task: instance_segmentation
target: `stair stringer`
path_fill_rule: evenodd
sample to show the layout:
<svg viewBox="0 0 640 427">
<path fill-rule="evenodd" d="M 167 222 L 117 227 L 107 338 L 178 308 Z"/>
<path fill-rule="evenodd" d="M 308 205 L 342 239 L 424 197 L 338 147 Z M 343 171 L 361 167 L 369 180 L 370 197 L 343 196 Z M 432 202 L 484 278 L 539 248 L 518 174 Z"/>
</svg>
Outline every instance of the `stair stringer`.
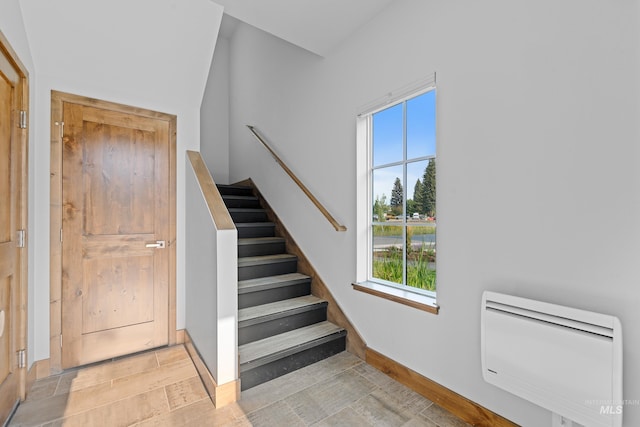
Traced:
<svg viewBox="0 0 640 427">
<path fill-rule="evenodd" d="M 233 184 L 252 187 L 255 196 L 259 198 L 261 207 L 266 211 L 269 221 L 275 224 L 276 235 L 285 238 L 286 252 L 298 256 L 298 272 L 307 275 L 311 277 L 311 294 L 317 297 L 328 301 L 327 320 L 347 330 L 346 341 L 346 350 L 365 361 L 367 345 L 355 327 L 350 321 L 333 296 L 327 285 L 322 279 L 299 246 L 263 196 L 256 185 L 251 178 Z"/>
</svg>

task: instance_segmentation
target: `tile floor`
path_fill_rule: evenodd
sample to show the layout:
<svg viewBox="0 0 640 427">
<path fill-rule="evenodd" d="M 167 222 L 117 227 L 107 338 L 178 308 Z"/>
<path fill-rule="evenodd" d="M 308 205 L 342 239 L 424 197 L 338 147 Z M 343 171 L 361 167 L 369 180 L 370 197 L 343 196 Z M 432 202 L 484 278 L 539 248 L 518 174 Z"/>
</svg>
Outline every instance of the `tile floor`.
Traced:
<svg viewBox="0 0 640 427">
<path fill-rule="evenodd" d="M 255 427 L 334 426 L 357 427 L 377 426 L 434 427 L 456 427 L 469 425 L 448 412 L 348 353 L 344 352 L 330 358 L 243 392 L 239 402 L 219 409 L 213 407 L 184 348 L 176 346 L 86 367 L 37 381 L 26 401 L 21 404 L 9 425 L 14 426 L 208 426 Z"/>
</svg>

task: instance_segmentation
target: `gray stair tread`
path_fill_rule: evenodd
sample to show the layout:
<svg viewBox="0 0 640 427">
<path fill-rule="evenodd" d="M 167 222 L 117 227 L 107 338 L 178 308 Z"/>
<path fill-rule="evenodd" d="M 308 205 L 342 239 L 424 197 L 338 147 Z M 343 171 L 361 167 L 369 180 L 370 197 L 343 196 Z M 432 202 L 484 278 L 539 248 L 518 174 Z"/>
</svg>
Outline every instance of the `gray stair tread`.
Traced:
<svg viewBox="0 0 640 427">
<path fill-rule="evenodd" d="M 238 289 L 239 293 L 244 293 L 259 289 L 269 289 L 278 287 L 286 284 L 291 285 L 306 281 L 310 279 L 310 276 L 298 273 L 290 273 L 288 274 L 271 276 L 252 279 L 244 280 L 238 282 Z"/>
<path fill-rule="evenodd" d="M 344 334 L 344 329 L 339 327 L 332 323 L 325 321 L 291 331 L 239 346 L 239 354 L 240 364 L 251 364 L 252 367 L 261 365 L 288 355 L 296 353 L 310 347 L 317 342 L 328 341 L 333 334 Z"/>
<path fill-rule="evenodd" d="M 259 237 L 255 238 L 238 238 L 238 246 L 245 245 L 267 244 L 274 243 L 279 243 L 284 241 L 284 238 L 280 237 Z"/>
<path fill-rule="evenodd" d="M 241 309 L 238 312 L 238 322 L 245 322 L 254 319 L 263 318 L 263 320 L 267 320 L 271 318 L 277 318 L 292 312 L 305 311 L 299 309 L 304 309 L 309 308 L 315 305 L 319 305 L 326 304 L 326 301 L 312 295 L 308 295 L 306 296 L 298 297 L 265 304 Z"/>
<path fill-rule="evenodd" d="M 273 227 L 276 225 L 272 222 L 249 222 L 245 223 L 237 223 L 235 224 L 236 228 L 245 227 Z"/>
<path fill-rule="evenodd" d="M 244 267 L 251 266 L 284 262 L 287 262 L 298 259 L 295 255 L 289 254 L 275 254 L 273 255 L 256 256 L 248 257 L 244 257 L 238 258 L 238 267 Z"/>
</svg>

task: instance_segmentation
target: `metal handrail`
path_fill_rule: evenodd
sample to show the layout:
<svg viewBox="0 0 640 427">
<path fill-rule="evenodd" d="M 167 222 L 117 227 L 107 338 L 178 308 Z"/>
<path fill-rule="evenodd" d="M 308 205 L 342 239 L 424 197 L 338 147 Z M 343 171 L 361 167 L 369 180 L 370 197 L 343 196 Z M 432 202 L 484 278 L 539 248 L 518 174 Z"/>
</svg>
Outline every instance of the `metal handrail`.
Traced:
<svg viewBox="0 0 640 427">
<path fill-rule="evenodd" d="M 274 151 L 258 133 L 254 126 L 246 125 L 255 137 L 269 152 L 276 161 L 291 178 L 307 196 L 311 201 L 314 204 L 337 231 L 342 232 L 348 230 L 345 226 L 338 223 L 335 219 L 328 211 L 316 198 L 310 191 L 279 157 Z"/>
</svg>

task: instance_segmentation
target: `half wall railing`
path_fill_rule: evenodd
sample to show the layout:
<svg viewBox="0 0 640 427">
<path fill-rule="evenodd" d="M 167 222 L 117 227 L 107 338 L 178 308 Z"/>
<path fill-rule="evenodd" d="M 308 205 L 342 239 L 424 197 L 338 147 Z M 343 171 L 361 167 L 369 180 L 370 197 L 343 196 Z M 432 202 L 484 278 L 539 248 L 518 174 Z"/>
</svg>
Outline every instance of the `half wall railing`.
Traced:
<svg viewBox="0 0 640 427">
<path fill-rule="evenodd" d="M 239 386 L 237 331 L 238 314 L 237 295 L 237 231 L 219 192 L 200 154 L 194 151 L 187 151 L 185 187 L 186 219 L 185 247 L 186 251 L 185 270 L 186 279 L 185 288 L 185 343 L 196 364 L 201 377 L 217 408 L 238 399 Z M 202 364 L 206 365 L 203 373 Z"/>
</svg>

